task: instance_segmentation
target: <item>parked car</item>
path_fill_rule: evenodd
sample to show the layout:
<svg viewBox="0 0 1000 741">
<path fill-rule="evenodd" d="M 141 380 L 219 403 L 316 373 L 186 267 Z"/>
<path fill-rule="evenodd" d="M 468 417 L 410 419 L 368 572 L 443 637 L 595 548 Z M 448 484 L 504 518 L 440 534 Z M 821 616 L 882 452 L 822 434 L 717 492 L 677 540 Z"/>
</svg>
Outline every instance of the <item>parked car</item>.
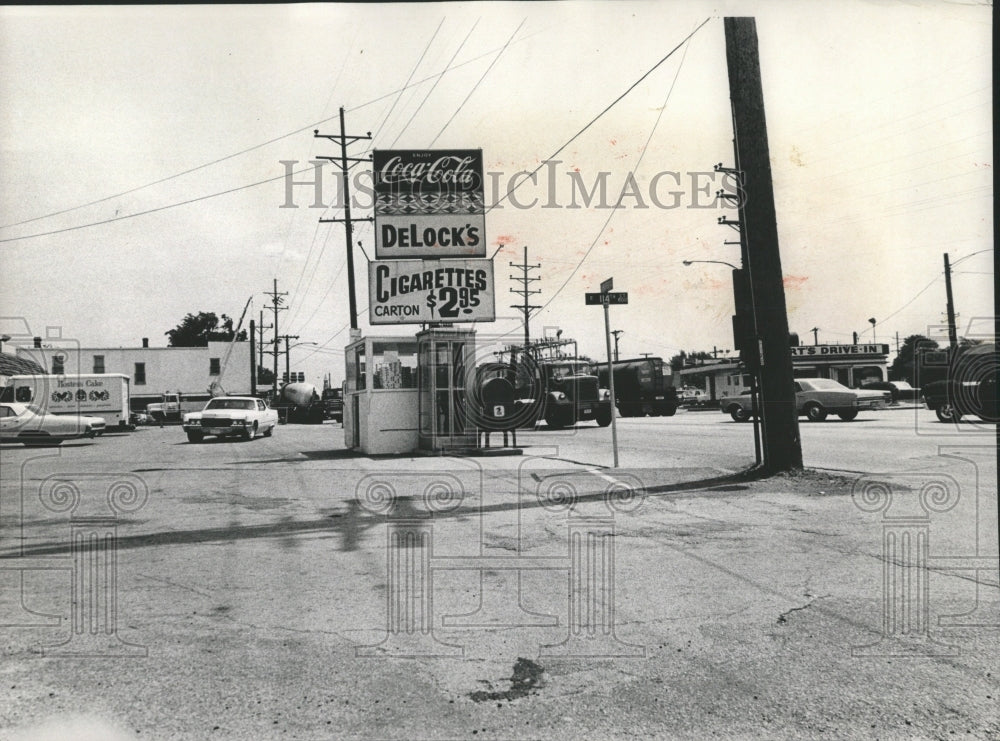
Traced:
<svg viewBox="0 0 1000 741">
<path fill-rule="evenodd" d="M 709 401 L 709 396 L 707 392 L 699 388 L 692 386 L 683 386 L 677 393 L 681 405 L 688 406 L 704 404 Z"/>
<path fill-rule="evenodd" d="M 332 388 L 322 391 L 322 398 L 325 418 L 331 420 L 342 423 L 344 402 L 342 389 L 338 388 Z"/>
<path fill-rule="evenodd" d="M 923 388 L 923 397 L 927 408 L 934 411 L 939 421 L 944 423 L 957 422 L 964 416 L 975 416 L 985 422 L 998 422 L 997 382 L 996 374 L 983 379 L 971 381 L 939 380 L 925 384 Z"/>
<path fill-rule="evenodd" d="M 130 413 L 130 424 L 134 426 L 139 426 L 152 425 L 154 422 L 153 418 L 146 412 L 142 411 Z"/>
<path fill-rule="evenodd" d="M 811 421 L 822 421 L 831 413 L 838 415 L 843 421 L 850 421 L 856 418 L 860 410 L 884 409 L 891 399 L 889 392 L 885 391 L 852 390 L 831 379 L 817 378 L 796 379 L 794 383 L 797 415 L 806 417 Z M 725 397 L 719 401 L 723 413 L 730 414 L 734 421 L 748 421 L 752 416 L 751 396 L 747 390 L 738 395 Z"/>
<path fill-rule="evenodd" d="M 879 381 L 865 383 L 861 385 L 861 389 L 868 390 L 888 391 L 891 396 L 891 402 L 895 403 L 899 401 L 919 401 L 921 397 L 919 388 L 915 388 L 905 381 Z"/>
<path fill-rule="evenodd" d="M 205 436 L 228 437 L 240 437 L 246 440 L 251 440 L 259 434 L 269 438 L 278 423 L 278 413 L 262 400 L 254 397 L 219 397 L 209 400 L 202 411 L 185 414 L 183 421 L 183 427 L 191 444 L 201 442 Z"/>
<path fill-rule="evenodd" d="M 88 437 L 92 438 L 101 435 L 105 431 L 106 423 L 102 417 L 66 414 L 62 415 L 49 414 L 32 405 L 23 403 L 0 403 L 0 442 L 20 442 L 27 447 L 38 446 L 59 446 L 63 441 Z"/>
</svg>

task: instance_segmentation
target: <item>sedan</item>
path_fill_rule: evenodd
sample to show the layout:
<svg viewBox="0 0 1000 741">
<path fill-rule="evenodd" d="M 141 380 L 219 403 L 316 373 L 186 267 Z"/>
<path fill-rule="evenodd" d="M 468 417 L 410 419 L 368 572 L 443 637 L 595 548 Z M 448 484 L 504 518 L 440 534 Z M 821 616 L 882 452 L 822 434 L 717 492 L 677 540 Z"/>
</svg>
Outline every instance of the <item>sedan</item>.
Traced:
<svg viewBox="0 0 1000 741">
<path fill-rule="evenodd" d="M 822 421 L 832 412 L 845 421 L 850 421 L 856 418 L 860 410 L 881 409 L 887 407 L 890 397 L 889 392 L 879 391 L 852 390 L 831 379 L 817 378 L 804 378 L 795 380 L 794 385 L 797 415 L 805 416 L 811 421 Z M 747 421 L 753 416 L 750 393 L 746 392 L 738 395 L 726 397 L 720 400 L 721 409 L 736 421 Z"/>
<path fill-rule="evenodd" d="M 246 440 L 251 440 L 259 434 L 269 438 L 278 423 L 278 414 L 276 410 L 269 408 L 263 400 L 252 397 L 218 397 L 210 400 L 202 411 L 186 414 L 183 420 L 183 427 L 190 443 L 199 443 L 208 435 L 219 437 L 239 437 Z"/>
<path fill-rule="evenodd" d="M 63 441 L 87 437 L 91 438 L 103 434 L 106 424 L 104 418 L 78 415 L 56 415 L 47 413 L 35 406 L 23 403 L 0 403 L 0 441 L 21 443 L 28 447 L 59 446 Z"/>
<path fill-rule="evenodd" d="M 919 401 L 921 398 L 920 389 L 913 387 L 905 381 L 879 381 L 862 384 L 861 389 L 866 390 L 889 391 L 893 403 L 900 401 Z"/>
</svg>

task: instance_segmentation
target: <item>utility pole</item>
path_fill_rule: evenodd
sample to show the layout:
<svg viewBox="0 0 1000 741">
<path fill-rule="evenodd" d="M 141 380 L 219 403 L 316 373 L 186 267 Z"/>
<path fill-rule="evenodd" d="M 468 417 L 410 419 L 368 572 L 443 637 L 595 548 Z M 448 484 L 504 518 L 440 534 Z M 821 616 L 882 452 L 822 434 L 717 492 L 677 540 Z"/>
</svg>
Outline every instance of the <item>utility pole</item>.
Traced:
<svg viewBox="0 0 1000 741">
<path fill-rule="evenodd" d="M 958 346 L 956 320 L 955 315 L 953 299 L 951 279 L 951 270 L 948 253 L 944 253 L 944 268 L 946 291 L 946 301 L 947 319 L 949 342 L 951 349 L 954 350 Z"/>
<path fill-rule="evenodd" d="M 257 371 L 256 354 L 254 344 L 257 338 L 255 322 L 252 318 L 249 326 L 250 348 L 250 369 L 251 391 L 251 396 L 256 396 Z"/>
<path fill-rule="evenodd" d="M 614 358 L 616 362 L 619 360 L 619 335 L 623 334 L 623 330 L 617 329 L 610 332 L 614 337 L 615 346 L 614 351 Z"/>
<path fill-rule="evenodd" d="M 263 310 L 262 308 L 259 313 L 260 318 L 257 327 L 258 335 L 258 345 L 259 359 L 258 363 L 259 367 L 263 368 L 264 356 L 264 333 L 265 329 L 272 329 L 274 325 L 264 325 Z"/>
<path fill-rule="evenodd" d="M 520 289 L 511 288 L 510 292 L 523 296 L 523 304 L 510 306 L 522 313 L 524 320 L 524 347 L 526 352 L 530 343 L 529 320 L 532 311 L 542 308 L 529 303 L 531 295 L 540 294 L 541 290 L 529 290 L 530 283 L 541 279 L 530 275 L 531 270 L 540 269 L 540 265 L 528 265 L 528 247 L 524 245 L 524 264 L 509 263 L 510 266 L 521 271 L 521 276 L 508 276 L 522 285 Z"/>
<path fill-rule="evenodd" d="M 900 348 L 899 332 L 897 331 L 896 330 L 895 336 L 896 354 L 898 355 Z"/>
<path fill-rule="evenodd" d="M 277 397 L 277 386 L 278 358 L 280 351 L 278 345 L 279 341 L 278 332 L 278 312 L 282 310 L 287 310 L 287 307 L 281 305 L 284 301 L 283 297 L 287 296 L 287 292 L 278 292 L 277 287 L 277 278 L 273 279 L 273 288 L 272 292 L 265 292 L 265 295 L 271 296 L 272 303 L 270 307 L 265 307 L 273 310 L 273 326 L 274 330 L 273 349 L 271 352 L 273 356 L 273 371 L 274 377 L 272 383 L 273 400 Z"/>
<path fill-rule="evenodd" d="M 327 139 L 340 145 L 339 167 L 342 177 L 342 190 L 344 201 L 344 219 L 319 219 L 320 223 L 328 223 L 341 222 L 345 224 L 346 266 L 348 277 L 350 323 L 351 330 L 358 330 L 358 325 L 355 286 L 355 277 L 353 260 L 351 202 L 349 186 L 349 161 L 355 164 L 359 162 L 370 162 L 371 157 L 365 158 L 347 157 L 347 147 L 358 140 L 371 140 L 371 132 L 367 132 L 365 136 L 346 134 L 343 106 L 339 109 L 340 135 L 321 135 L 319 130 L 314 130 L 314 137 Z M 326 160 L 337 166 L 337 158 L 320 156 L 316 158 Z M 372 217 L 354 219 L 360 221 L 373 221 Z M 352 331 L 352 341 L 355 336 Z"/>
<path fill-rule="evenodd" d="M 748 276 L 759 341 L 762 431 L 763 469 L 767 474 L 802 468 L 802 454 L 795 403 L 788 322 L 780 257 L 755 20 L 751 17 L 726 17 L 724 21 L 728 73 L 736 143 L 737 165 L 742 179 L 743 201 L 740 220 L 744 263 Z"/>
<path fill-rule="evenodd" d="M 291 382 L 290 371 L 290 359 L 289 361 L 290 354 L 289 339 L 299 339 L 299 336 L 295 335 L 286 335 L 288 334 L 282 336 L 285 342 L 285 363 L 286 369 L 285 374 L 286 384 Z"/>
<path fill-rule="evenodd" d="M 818 343 L 818 327 L 815 327 L 810 330 L 814 335 L 814 346 L 819 344 Z"/>
</svg>

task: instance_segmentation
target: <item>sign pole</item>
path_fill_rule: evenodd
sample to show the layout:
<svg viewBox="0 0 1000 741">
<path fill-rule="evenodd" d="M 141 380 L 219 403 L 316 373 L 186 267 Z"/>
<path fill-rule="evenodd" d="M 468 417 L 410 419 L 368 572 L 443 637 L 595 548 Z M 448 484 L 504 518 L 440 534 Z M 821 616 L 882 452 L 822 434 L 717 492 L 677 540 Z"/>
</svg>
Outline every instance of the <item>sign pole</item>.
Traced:
<svg viewBox="0 0 1000 741">
<path fill-rule="evenodd" d="M 619 468 L 618 446 L 616 424 L 616 403 L 613 368 L 611 350 L 611 340 L 609 316 L 609 299 L 605 291 L 603 298 L 603 305 L 605 325 L 607 360 L 608 373 L 611 399 L 611 421 L 613 445 L 614 468 Z"/>
</svg>

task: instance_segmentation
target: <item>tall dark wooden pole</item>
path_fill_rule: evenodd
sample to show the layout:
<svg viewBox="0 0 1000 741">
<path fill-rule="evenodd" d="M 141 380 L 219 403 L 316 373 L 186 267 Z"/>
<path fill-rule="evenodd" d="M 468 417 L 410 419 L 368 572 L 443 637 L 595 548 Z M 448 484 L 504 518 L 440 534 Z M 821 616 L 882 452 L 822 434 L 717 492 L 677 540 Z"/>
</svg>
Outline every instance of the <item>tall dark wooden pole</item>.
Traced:
<svg viewBox="0 0 1000 741">
<path fill-rule="evenodd" d="M 755 22 L 754 18 L 728 17 L 724 19 L 728 71 L 737 149 L 743 180 L 742 236 L 746 240 L 744 268 L 748 271 L 760 343 L 763 469 L 768 473 L 802 468 L 802 456 L 794 394 L 789 333 L 778 240 Z"/>
</svg>

